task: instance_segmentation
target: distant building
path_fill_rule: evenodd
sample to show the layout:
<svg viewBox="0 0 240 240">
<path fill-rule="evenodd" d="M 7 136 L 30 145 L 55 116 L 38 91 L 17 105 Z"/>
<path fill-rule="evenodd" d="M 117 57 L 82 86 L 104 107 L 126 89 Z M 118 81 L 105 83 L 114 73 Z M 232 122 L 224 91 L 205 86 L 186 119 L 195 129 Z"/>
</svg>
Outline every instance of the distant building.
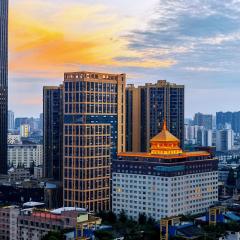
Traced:
<svg viewBox="0 0 240 240">
<path fill-rule="evenodd" d="M 213 146 L 213 134 L 212 130 L 210 130 L 203 128 L 199 128 L 197 134 L 197 144 L 198 146 L 209 147 Z"/>
<path fill-rule="evenodd" d="M 20 126 L 24 124 L 28 124 L 28 118 L 26 117 L 22 117 L 24 118 L 15 118 L 15 128 L 16 130 L 20 130 Z"/>
<path fill-rule="evenodd" d="M 27 179 L 30 179 L 30 173 L 29 169 L 23 167 L 19 167 L 15 168 L 13 167 L 8 170 L 8 174 L 9 180 L 10 182 L 23 181 Z"/>
<path fill-rule="evenodd" d="M 42 165 L 43 163 L 43 147 L 42 145 L 32 144 L 14 144 L 8 146 L 8 164 L 10 167 L 12 166 L 16 168 L 16 167 L 21 166 L 26 168 L 30 168 L 33 164 L 36 166 Z"/>
<path fill-rule="evenodd" d="M 60 231 L 66 229 L 75 229 L 77 225 L 77 220 L 80 214 L 86 213 L 86 210 L 78 208 L 63 208 L 57 209 L 52 211 L 31 209 L 22 210 L 18 218 L 18 238 L 16 239 L 23 240 L 39 240 L 49 232 L 52 231 Z"/>
<path fill-rule="evenodd" d="M 209 152 L 205 151 L 187 152 L 183 152 L 180 146 L 180 141 L 167 130 L 166 123 L 164 123 L 162 131 L 150 140 L 150 151 L 146 153 L 127 152 L 118 154 L 118 159 L 113 161 L 112 168 L 112 209 L 118 215 L 123 209 L 126 214 L 136 220 L 140 213 L 145 213 L 147 217 L 152 217 L 157 221 L 162 218 L 172 216 L 204 213 L 211 205 L 218 201 L 218 160 Z"/>
<path fill-rule="evenodd" d="M 43 111 L 44 141 L 43 145 L 44 151 L 44 161 L 43 159 L 44 167 L 44 177 L 49 178 L 56 180 L 62 181 L 63 171 L 63 90 L 62 86 L 56 87 L 48 86 L 43 88 Z"/>
<path fill-rule="evenodd" d="M 125 151 L 125 94 L 126 74 L 117 74 L 90 72 L 76 72 L 74 73 L 65 73 L 64 78 L 64 124 L 63 129 L 64 145 L 63 150 L 64 158 L 63 162 L 64 202 L 64 206 L 84 207 L 91 211 L 97 212 L 103 210 L 107 211 L 110 210 L 110 175 L 111 161 L 117 158 L 117 153 Z"/>
<path fill-rule="evenodd" d="M 213 127 L 213 115 L 208 114 L 196 113 L 194 117 L 194 125 L 202 126 L 206 128 L 208 130 L 212 129 Z"/>
<path fill-rule="evenodd" d="M 9 110 L 8 113 L 8 130 L 14 130 L 15 126 L 14 112 Z"/>
<path fill-rule="evenodd" d="M 40 240 L 51 231 L 55 232 L 68 231 L 73 231 L 73 238 L 66 238 L 69 239 L 83 239 L 88 240 L 93 239 L 94 235 L 94 230 L 99 228 L 101 222 L 101 218 L 95 216 L 89 213 L 85 209 L 79 208 L 61 208 L 50 210 L 43 209 L 44 204 L 40 202 L 28 202 L 24 203 L 22 208 L 13 205 L 11 206 L 0 207 L 0 239 L 19 240 Z"/>
<path fill-rule="evenodd" d="M 213 130 L 207 129 L 203 126 L 193 125 L 189 125 L 185 124 L 185 142 L 186 144 L 202 146 L 207 147 L 213 146 Z"/>
<path fill-rule="evenodd" d="M 20 210 L 18 206 L 17 206 L 11 205 L 13 206 L 8 206 L 0 207 L 0 239 L 18 240 L 18 228 L 17 221 Z"/>
<path fill-rule="evenodd" d="M 17 144 L 21 144 L 21 136 L 20 135 L 12 134 L 8 134 L 8 145 Z"/>
<path fill-rule="evenodd" d="M 39 121 L 40 119 L 39 124 L 39 129 L 43 131 L 43 114 L 42 112 L 39 116 Z"/>
<path fill-rule="evenodd" d="M 216 115 L 216 121 L 217 129 L 221 130 L 224 129 L 226 124 L 230 124 L 232 129 L 235 133 L 240 133 L 240 111 L 238 112 L 217 112 Z"/>
<path fill-rule="evenodd" d="M 146 84 L 137 88 L 133 85 L 129 85 L 126 90 L 126 135 L 127 151 L 139 151 L 144 152 L 149 150 L 149 142 L 151 138 L 159 132 L 162 126 L 164 118 L 166 118 L 169 127 L 172 133 L 180 139 L 182 148 L 184 145 L 184 85 L 179 85 L 162 80 L 158 80 L 156 84 Z"/>
<path fill-rule="evenodd" d="M 233 135 L 233 131 L 230 129 L 226 129 L 224 130 L 218 130 L 216 133 L 216 150 L 219 151 L 228 151 L 232 150 L 234 143 Z"/>
<path fill-rule="evenodd" d="M 20 127 L 20 133 L 21 137 L 22 137 L 26 138 L 30 136 L 30 125 L 28 124 L 22 124 Z"/>
<path fill-rule="evenodd" d="M 34 166 L 34 178 L 38 179 L 42 179 L 43 177 L 43 166 L 41 165 L 37 166 Z"/>
</svg>

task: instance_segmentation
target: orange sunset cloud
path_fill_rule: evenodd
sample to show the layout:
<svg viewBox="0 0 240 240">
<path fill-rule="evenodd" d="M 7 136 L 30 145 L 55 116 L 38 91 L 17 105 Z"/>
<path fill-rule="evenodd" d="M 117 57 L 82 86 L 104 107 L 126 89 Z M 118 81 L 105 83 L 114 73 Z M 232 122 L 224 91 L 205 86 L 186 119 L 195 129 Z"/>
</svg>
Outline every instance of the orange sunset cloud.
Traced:
<svg viewBox="0 0 240 240">
<path fill-rule="evenodd" d="M 128 49 L 128 39 L 121 37 L 122 35 L 136 26 L 136 22 L 131 17 L 120 20 L 119 16 L 103 5 L 84 5 L 79 3 L 64 5 L 61 7 L 51 4 L 47 1 L 41 1 L 37 0 L 30 4 L 30 1 L 22 0 L 10 7 L 10 70 L 12 73 L 34 75 L 36 72 L 38 76 L 57 76 L 65 71 L 75 70 L 74 65 L 109 66 L 118 67 L 141 67 L 146 68 L 169 67 L 176 63 L 175 61 L 170 59 L 160 60 L 149 57 L 144 53 Z M 117 57 L 126 57 L 126 61 L 118 61 Z M 132 58 L 134 60 L 127 60 Z"/>
</svg>

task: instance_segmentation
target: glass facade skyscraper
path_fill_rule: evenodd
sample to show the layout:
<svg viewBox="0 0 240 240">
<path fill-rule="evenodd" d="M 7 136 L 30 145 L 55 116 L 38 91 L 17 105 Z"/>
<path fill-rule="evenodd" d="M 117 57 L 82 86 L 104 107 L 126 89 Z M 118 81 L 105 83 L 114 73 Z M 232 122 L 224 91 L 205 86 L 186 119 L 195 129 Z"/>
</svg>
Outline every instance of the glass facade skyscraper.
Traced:
<svg viewBox="0 0 240 240">
<path fill-rule="evenodd" d="M 43 88 L 43 122 L 44 142 L 43 147 L 44 145 L 44 157 L 43 161 L 44 165 L 44 177 L 52 179 L 58 181 L 62 181 L 63 164 L 63 153 L 62 155 L 63 147 L 63 86 L 47 86 Z"/>
<path fill-rule="evenodd" d="M 0 3 L 0 173 L 5 174 L 7 173 L 7 145 L 8 117 L 8 0 L 1 0 Z"/>
<path fill-rule="evenodd" d="M 64 181 L 63 185 L 64 191 L 64 206 L 82 207 L 95 212 L 110 209 L 110 185 L 111 163 L 112 159 L 116 159 L 117 153 L 125 151 L 125 86 L 126 78 L 125 74 L 114 74 L 90 72 L 80 72 L 76 73 L 66 73 L 64 83 L 64 126 L 63 130 L 64 136 L 63 150 L 64 160 L 64 171 L 63 175 Z"/>
</svg>

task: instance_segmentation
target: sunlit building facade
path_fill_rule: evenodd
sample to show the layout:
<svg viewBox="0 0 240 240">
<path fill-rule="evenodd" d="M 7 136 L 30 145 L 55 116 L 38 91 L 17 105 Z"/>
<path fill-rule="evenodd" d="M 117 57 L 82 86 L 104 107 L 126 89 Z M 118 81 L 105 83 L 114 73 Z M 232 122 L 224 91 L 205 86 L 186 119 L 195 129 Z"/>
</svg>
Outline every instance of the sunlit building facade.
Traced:
<svg viewBox="0 0 240 240">
<path fill-rule="evenodd" d="M 114 74 L 90 72 L 78 72 L 76 73 L 65 73 L 64 85 L 64 89 L 63 93 L 64 97 L 64 145 L 63 149 L 64 159 L 64 172 L 63 176 L 64 180 L 64 206 L 83 207 L 91 211 L 110 210 L 110 175 L 111 161 L 117 157 L 117 153 L 125 151 L 125 86 L 126 78 L 125 74 Z"/>
<path fill-rule="evenodd" d="M 185 214 L 195 214 L 204 213 L 208 207 L 218 201 L 218 161 L 210 151 L 204 151 L 184 152 L 180 146 L 180 140 L 170 133 L 167 128 L 166 122 L 164 122 L 162 131 L 150 140 L 150 151 L 145 153 L 139 152 L 124 152 L 118 154 L 118 159 L 113 161 L 112 166 L 112 210 L 118 215 L 123 209 L 126 214 L 137 221 L 139 214 L 144 213 L 149 217 L 153 218 L 157 221 L 162 218 Z"/>
<path fill-rule="evenodd" d="M 7 173 L 7 143 L 8 121 L 8 0 L 1 0 L 0 3 L 0 173 L 5 174 Z"/>
</svg>

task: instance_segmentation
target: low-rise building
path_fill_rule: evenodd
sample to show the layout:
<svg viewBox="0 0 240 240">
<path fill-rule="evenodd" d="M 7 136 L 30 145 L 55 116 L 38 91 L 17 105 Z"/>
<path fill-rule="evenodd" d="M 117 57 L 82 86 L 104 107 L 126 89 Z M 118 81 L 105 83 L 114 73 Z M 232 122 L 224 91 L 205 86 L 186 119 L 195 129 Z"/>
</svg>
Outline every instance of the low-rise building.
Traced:
<svg viewBox="0 0 240 240">
<path fill-rule="evenodd" d="M 11 166 L 16 167 L 21 166 L 26 168 L 30 168 L 33 164 L 36 166 L 42 165 L 43 163 L 43 146 L 39 144 L 15 144 L 11 145 L 8 145 L 8 165 Z"/>
<path fill-rule="evenodd" d="M 43 178 L 43 166 L 41 165 L 39 166 L 35 166 L 34 169 L 34 178 L 39 179 Z"/>
<path fill-rule="evenodd" d="M 30 178 L 30 173 L 29 169 L 20 167 L 15 168 L 13 167 L 9 169 L 8 172 L 9 181 L 11 182 L 22 181 Z"/>
<path fill-rule="evenodd" d="M 4 239 L 15 240 L 17 239 L 17 218 L 19 214 L 19 210 L 20 211 L 18 206 L 3 206 L 5 207 L 0 207 L 0 239 Z"/>
<path fill-rule="evenodd" d="M 45 211 L 41 210 L 27 209 L 21 210 L 18 219 L 18 238 L 16 239 L 23 240 L 40 240 L 44 236 L 50 231 L 59 231 L 65 229 L 69 229 L 76 228 L 77 224 L 77 219 L 79 215 L 86 212 L 86 210 L 81 208 L 73 208 L 69 207 L 65 208 L 56 209 L 52 211 Z"/>
<path fill-rule="evenodd" d="M 21 144 L 21 136 L 16 134 L 8 134 L 8 145 L 17 144 Z"/>
</svg>

